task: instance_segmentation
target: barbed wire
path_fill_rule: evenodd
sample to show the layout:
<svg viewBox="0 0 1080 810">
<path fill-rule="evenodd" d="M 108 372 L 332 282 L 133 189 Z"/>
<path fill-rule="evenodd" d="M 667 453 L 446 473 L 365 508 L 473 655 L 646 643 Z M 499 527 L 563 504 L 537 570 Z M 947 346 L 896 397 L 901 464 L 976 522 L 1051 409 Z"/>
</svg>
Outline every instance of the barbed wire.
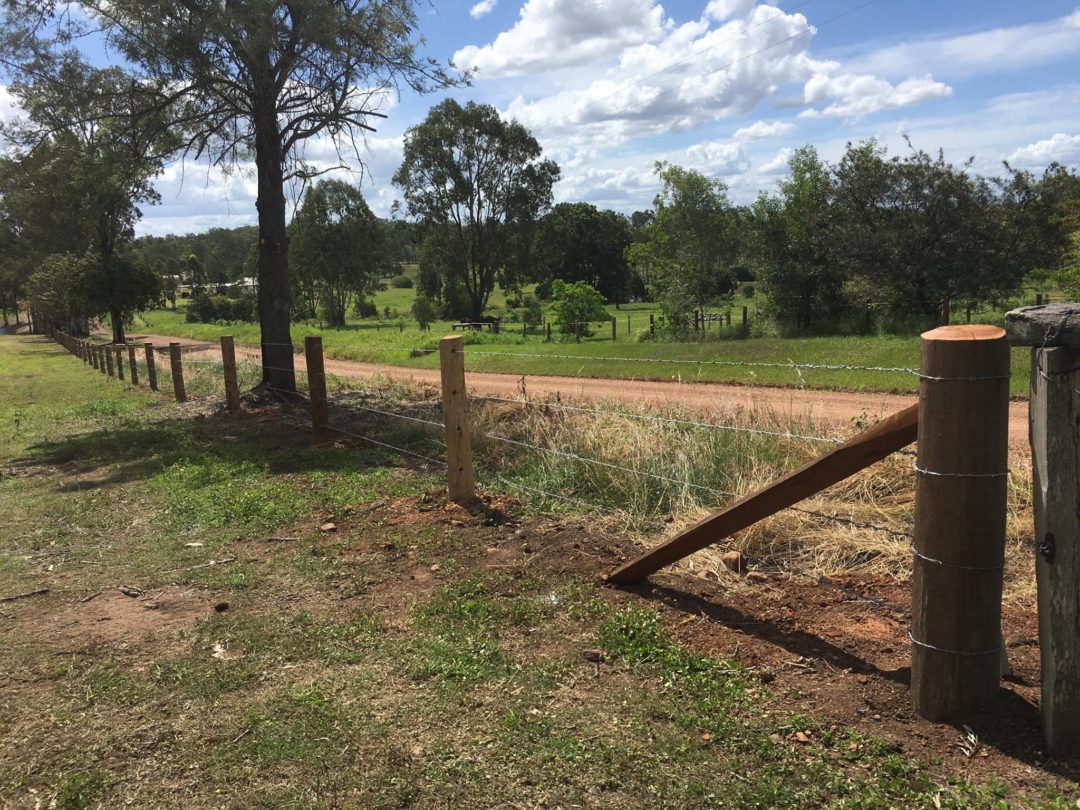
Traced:
<svg viewBox="0 0 1080 810">
<path fill-rule="evenodd" d="M 386 417 L 390 417 L 418 423 L 442 429 L 445 429 L 445 423 L 420 418 L 398 413 L 390 412 L 351 402 L 331 399 L 327 402 L 335 402 L 345 408 L 353 408 L 378 414 Z"/>
<path fill-rule="evenodd" d="M 548 448 L 494 434 L 480 433 L 479 436 L 543 453 L 547 453 L 582 462 L 659 480 L 678 485 L 699 489 L 717 495 L 727 497 L 734 497 L 735 493 L 721 490 L 671 477 L 632 468 L 597 459 L 593 459 L 553 448 Z"/>
<path fill-rule="evenodd" d="M 505 352 L 463 349 L 463 354 L 551 359 L 637 362 L 667 364 L 694 365 L 712 365 L 736 367 L 798 369 L 837 371 L 861 371 L 883 373 L 903 373 L 918 376 L 918 369 L 902 367 L 859 366 L 847 364 L 799 363 L 770 363 L 750 361 L 720 360 L 711 360 L 707 359 L 695 360 L 615 356 L 544 354 L 517 352 Z M 417 350 L 421 351 L 438 351 L 436 350 Z"/>
<path fill-rule="evenodd" d="M 774 437 L 820 442 L 836 445 L 843 444 L 843 439 L 776 431 L 733 425 L 679 419 L 611 410 L 588 408 L 544 401 L 521 400 L 482 395 L 478 396 L 474 395 L 471 399 L 546 408 L 547 407 L 573 412 L 579 412 L 597 415 L 611 415 L 631 419 L 728 431 L 764 435 Z"/>
</svg>

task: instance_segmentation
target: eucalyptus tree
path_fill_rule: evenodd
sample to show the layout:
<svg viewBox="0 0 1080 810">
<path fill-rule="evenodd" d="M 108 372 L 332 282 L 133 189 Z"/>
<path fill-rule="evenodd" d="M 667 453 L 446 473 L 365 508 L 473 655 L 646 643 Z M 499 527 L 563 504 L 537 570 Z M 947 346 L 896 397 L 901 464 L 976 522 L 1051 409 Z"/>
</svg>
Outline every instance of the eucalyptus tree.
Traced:
<svg viewBox="0 0 1080 810">
<path fill-rule="evenodd" d="M 453 312 L 451 317 L 481 317 L 498 280 L 508 287 L 520 280 L 529 245 L 532 225 L 551 204 L 553 185 L 560 173 L 555 162 L 541 159 L 541 146 L 521 123 L 503 120 L 493 106 L 470 102 L 463 106 L 451 98 L 433 107 L 423 122 L 407 130 L 403 162 L 393 181 L 403 189 L 408 212 L 427 228 L 427 257 L 441 257 L 438 266 L 442 274 L 443 298 L 458 287 L 465 291 L 467 312 Z"/>
<path fill-rule="evenodd" d="M 10 87 L 25 116 L 4 125 L 3 134 L 14 149 L 0 174 L 0 206 L 15 235 L 24 268 L 35 271 L 43 258 L 51 254 L 88 255 L 89 264 L 57 264 L 53 275 L 72 268 L 94 268 L 79 278 L 95 280 L 91 286 L 83 286 L 77 314 L 82 319 L 110 315 L 114 342 L 124 343 L 124 321 L 130 318 L 132 301 L 142 302 L 145 274 L 137 262 L 119 256 L 120 249 L 132 240 L 141 205 L 158 201 L 152 179 L 161 171 L 165 154 L 175 148 L 176 140 L 154 117 L 142 118 L 141 126 L 131 126 L 141 100 L 118 68 L 94 68 L 69 51 L 50 65 L 49 76 L 28 74 Z"/>
<path fill-rule="evenodd" d="M 383 113 L 387 95 L 405 86 L 422 93 L 460 80 L 431 60 L 418 55 L 416 0 L 72 0 L 6 0 L 6 64 L 13 70 L 97 36 L 122 57 L 132 84 L 143 92 L 145 105 L 163 115 L 170 129 L 184 133 L 180 152 L 225 167 L 253 163 L 257 180 L 259 313 L 262 334 L 263 384 L 283 391 L 296 390 L 290 329 L 291 300 L 288 265 L 286 183 L 304 181 L 329 168 L 305 159 L 305 145 L 314 138 L 332 145 L 339 165 L 349 153 L 362 163 L 358 140 Z M 33 50 L 34 60 L 19 57 L 25 50 Z"/>
</svg>

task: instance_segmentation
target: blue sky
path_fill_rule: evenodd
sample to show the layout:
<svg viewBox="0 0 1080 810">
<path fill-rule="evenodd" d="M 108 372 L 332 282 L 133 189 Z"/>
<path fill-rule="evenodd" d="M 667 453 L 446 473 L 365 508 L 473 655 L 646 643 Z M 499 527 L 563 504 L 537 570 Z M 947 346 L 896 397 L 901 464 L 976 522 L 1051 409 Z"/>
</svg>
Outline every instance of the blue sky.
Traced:
<svg viewBox="0 0 1080 810">
<path fill-rule="evenodd" d="M 477 69 L 473 85 L 450 94 L 487 103 L 527 124 L 564 171 L 555 192 L 557 201 L 584 200 L 625 212 L 649 206 L 657 188 L 652 168 L 658 158 L 693 167 L 728 183 L 733 200 L 747 203 L 760 191 L 774 188 L 792 149 L 810 143 L 827 159 L 838 158 L 847 142 L 875 136 L 893 151 L 905 149 L 905 133 L 920 149 L 942 149 L 955 162 L 974 155 L 978 172 L 999 173 L 1002 160 L 1037 171 L 1053 160 L 1080 168 L 1080 6 L 1075 2 L 939 0 L 786 0 L 774 5 L 746 0 L 454 0 L 429 6 L 421 5 L 421 27 L 430 56 Z M 186 232 L 255 222 L 254 179 L 245 166 L 227 176 L 191 162 L 171 166 L 158 183 L 163 204 L 145 210 L 140 233 Z M 402 134 L 446 94 L 404 97 L 387 105 L 389 115 L 364 148 L 365 172 L 352 174 L 377 214 L 386 215 L 400 194 L 389 181 L 400 161 Z M 329 144 L 310 144 L 307 158 L 329 165 L 333 157 Z"/>
</svg>

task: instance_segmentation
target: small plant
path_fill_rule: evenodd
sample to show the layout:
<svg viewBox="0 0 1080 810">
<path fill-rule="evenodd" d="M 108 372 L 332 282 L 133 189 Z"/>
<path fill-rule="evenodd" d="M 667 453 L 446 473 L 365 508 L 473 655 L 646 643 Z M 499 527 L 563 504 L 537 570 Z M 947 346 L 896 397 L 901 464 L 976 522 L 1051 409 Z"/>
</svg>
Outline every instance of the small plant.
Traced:
<svg viewBox="0 0 1080 810">
<path fill-rule="evenodd" d="M 432 323 L 437 319 L 437 307 L 434 301 L 426 295 L 421 294 L 416 297 L 411 308 L 411 313 L 423 331 L 427 331 Z"/>
<path fill-rule="evenodd" d="M 403 289 L 411 289 L 414 285 L 413 279 L 403 274 L 392 277 L 391 284 L 394 288 Z"/>
</svg>

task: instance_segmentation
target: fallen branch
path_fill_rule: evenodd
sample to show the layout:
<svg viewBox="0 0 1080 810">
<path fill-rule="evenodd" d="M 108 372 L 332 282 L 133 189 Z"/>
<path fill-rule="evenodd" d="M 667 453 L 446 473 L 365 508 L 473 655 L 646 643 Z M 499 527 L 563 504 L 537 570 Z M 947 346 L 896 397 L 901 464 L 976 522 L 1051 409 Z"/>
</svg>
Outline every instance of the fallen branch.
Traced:
<svg viewBox="0 0 1080 810">
<path fill-rule="evenodd" d="M 40 588 L 32 591 L 8 596 L 0 597 L 0 603 L 10 602 L 33 596 L 44 594 L 49 592 L 49 588 Z"/>
<path fill-rule="evenodd" d="M 104 592 L 100 590 L 87 596 L 79 600 L 80 603 L 84 603 L 88 602 L 92 600 Z"/>
<path fill-rule="evenodd" d="M 296 537 L 274 536 L 265 538 L 265 542 L 291 542 L 298 541 L 302 538 Z"/>
<path fill-rule="evenodd" d="M 206 568 L 218 565 L 230 563 L 237 561 L 237 559 L 234 555 L 233 557 L 227 557 L 220 560 L 210 560 L 209 562 L 201 564 L 183 568 L 170 569 L 161 571 L 161 573 L 166 573 L 183 572 Z"/>
</svg>

